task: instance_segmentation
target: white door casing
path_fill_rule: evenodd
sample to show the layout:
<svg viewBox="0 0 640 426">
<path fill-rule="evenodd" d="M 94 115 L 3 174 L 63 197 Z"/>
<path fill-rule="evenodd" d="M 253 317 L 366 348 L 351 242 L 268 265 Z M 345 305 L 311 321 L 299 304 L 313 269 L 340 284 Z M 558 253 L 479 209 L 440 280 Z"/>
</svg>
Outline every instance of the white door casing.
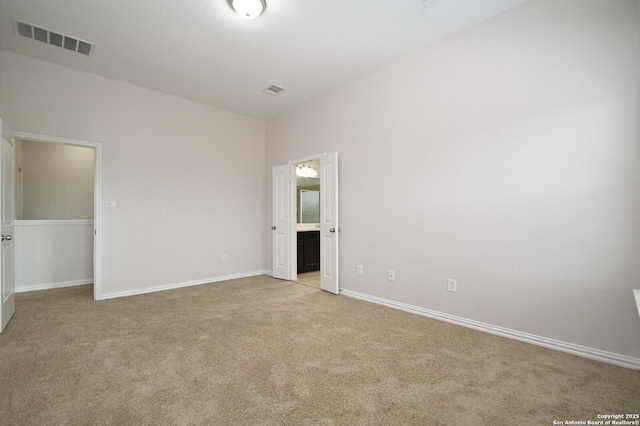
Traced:
<svg viewBox="0 0 640 426">
<path fill-rule="evenodd" d="M 0 194 L 1 204 L 0 209 L 2 238 L 0 253 L 0 318 L 0 334 L 4 329 L 15 312 L 14 273 L 14 243 L 13 239 L 14 231 L 14 200 L 15 194 L 14 190 L 15 166 L 15 142 L 7 136 L 9 131 L 5 123 L 0 118 L 0 125 L 2 137 L 2 146 L 0 150 Z"/>
<path fill-rule="evenodd" d="M 292 165 L 285 165 L 273 167 L 272 172 L 272 270 L 274 278 L 289 280 L 291 279 L 291 264 L 292 260 L 291 249 L 291 211 L 290 200 Z"/>
<path fill-rule="evenodd" d="M 320 208 L 321 234 L 321 289 L 335 294 L 339 294 L 338 264 L 339 254 L 338 250 L 339 246 L 338 199 L 338 157 L 337 152 L 323 154 L 320 158 L 321 178 Z"/>
</svg>

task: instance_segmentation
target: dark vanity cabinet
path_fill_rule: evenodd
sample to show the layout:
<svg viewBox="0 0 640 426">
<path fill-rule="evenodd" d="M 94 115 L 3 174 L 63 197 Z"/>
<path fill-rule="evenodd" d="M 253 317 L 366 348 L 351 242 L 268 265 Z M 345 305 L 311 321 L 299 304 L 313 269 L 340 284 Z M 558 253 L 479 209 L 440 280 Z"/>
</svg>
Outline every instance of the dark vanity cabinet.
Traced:
<svg viewBox="0 0 640 426">
<path fill-rule="evenodd" d="M 320 231 L 307 231 L 305 232 L 297 232 L 297 272 L 300 273 L 318 270 L 320 269 Z"/>
</svg>

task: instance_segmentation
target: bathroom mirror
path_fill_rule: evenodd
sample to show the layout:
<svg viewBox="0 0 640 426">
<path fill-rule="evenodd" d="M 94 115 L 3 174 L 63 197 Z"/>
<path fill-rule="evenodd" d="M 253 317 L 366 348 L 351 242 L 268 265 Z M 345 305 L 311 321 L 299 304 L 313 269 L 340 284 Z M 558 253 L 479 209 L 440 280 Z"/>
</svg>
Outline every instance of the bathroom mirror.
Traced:
<svg viewBox="0 0 640 426">
<path fill-rule="evenodd" d="M 312 160 L 300 163 L 296 165 L 297 185 L 297 212 L 296 216 L 298 224 L 319 224 L 320 220 L 320 178 L 319 174 L 320 170 L 320 164 L 318 160 Z"/>
<path fill-rule="evenodd" d="M 320 192 L 315 190 L 300 190 L 300 203 L 298 223 L 320 223 Z"/>
</svg>

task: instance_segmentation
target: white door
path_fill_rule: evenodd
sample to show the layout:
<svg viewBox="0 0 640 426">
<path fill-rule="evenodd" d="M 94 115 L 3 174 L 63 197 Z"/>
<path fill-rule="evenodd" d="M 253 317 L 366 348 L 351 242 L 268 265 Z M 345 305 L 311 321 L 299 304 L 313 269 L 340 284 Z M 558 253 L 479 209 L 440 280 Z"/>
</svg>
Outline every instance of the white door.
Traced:
<svg viewBox="0 0 640 426">
<path fill-rule="evenodd" d="M 0 118 L 0 125 L 2 137 L 2 146 L 0 150 L 0 168 L 1 230 L 0 271 L 1 288 L 0 311 L 1 320 L 0 327 L 0 333 L 2 332 L 15 312 L 14 277 L 14 246 L 12 237 L 14 225 L 14 187 L 15 147 L 13 141 L 6 136 L 9 132 L 4 122 Z"/>
<path fill-rule="evenodd" d="M 320 193 L 321 199 L 320 203 L 321 241 L 321 288 L 326 291 L 336 294 L 339 292 L 338 266 L 338 246 L 339 234 L 338 211 L 338 157 L 337 152 L 324 154 L 320 157 L 321 179 Z"/>
<path fill-rule="evenodd" d="M 272 267 L 273 277 L 287 280 L 291 280 L 291 267 L 292 263 L 291 246 L 291 208 L 290 204 L 291 192 L 291 184 L 292 166 L 288 165 L 274 167 L 272 171 L 272 250 Z"/>
</svg>

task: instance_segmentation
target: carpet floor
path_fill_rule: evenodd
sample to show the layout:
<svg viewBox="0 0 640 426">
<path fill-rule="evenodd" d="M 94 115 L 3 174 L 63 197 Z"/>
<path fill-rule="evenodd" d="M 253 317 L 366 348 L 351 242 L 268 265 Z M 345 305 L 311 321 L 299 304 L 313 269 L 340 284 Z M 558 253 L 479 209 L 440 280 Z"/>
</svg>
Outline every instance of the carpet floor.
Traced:
<svg viewBox="0 0 640 426">
<path fill-rule="evenodd" d="M 0 425 L 499 425 L 552 425 L 554 420 L 598 421 L 598 414 L 636 413 L 640 412 L 640 371 L 626 369 L 491 335 L 342 296 L 337 296 L 300 284 L 262 276 L 98 302 L 92 300 L 92 286 L 85 286 L 18 294 L 16 314 L 0 338 Z"/>
</svg>

